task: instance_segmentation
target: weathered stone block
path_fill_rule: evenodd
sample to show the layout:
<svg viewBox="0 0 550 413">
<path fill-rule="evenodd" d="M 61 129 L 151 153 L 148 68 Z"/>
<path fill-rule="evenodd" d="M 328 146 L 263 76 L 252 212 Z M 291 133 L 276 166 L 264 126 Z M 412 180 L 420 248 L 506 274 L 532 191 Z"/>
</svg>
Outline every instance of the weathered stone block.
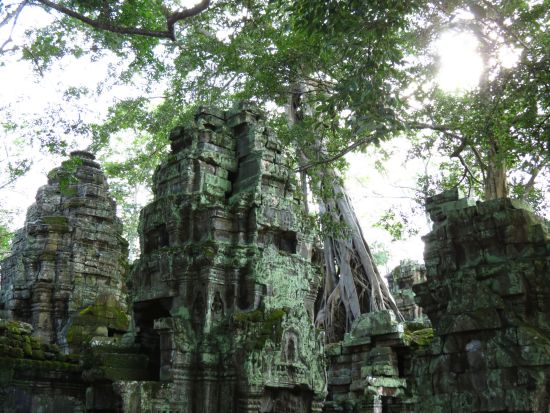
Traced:
<svg viewBox="0 0 550 413">
<path fill-rule="evenodd" d="M 0 302 L 7 308 L 9 317 L 28 321 L 33 324 L 34 334 L 49 342 L 56 342 L 67 350 L 66 331 L 71 319 L 76 313 L 92 303 L 102 294 L 111 294 L 124 308 L 126 299 L 123 287 L 126 268 L 127 244 L 121 237 L 122 227 L 115 214 L 116 206 L 108 194 L 108 186 L 99 165 L 89 152 L 78 151 L 71 154 L 71 159 L 49 173 L 49 184 L 38 191 L 35 205 L 29 208 L 25 229 L 19 232 L 20 241 L 14 244 L 11 257 L 2 263 Z"/>
<path fill-rule="evenodd" d="M 357 337 L 372 336 L 403 332 L 403 326 L 398 323 L 394 313 L 390 310 L 377 311 L 379 312 L 362 314 L 354 323 L 351 329 L 351 337 Z"/>
</svg>

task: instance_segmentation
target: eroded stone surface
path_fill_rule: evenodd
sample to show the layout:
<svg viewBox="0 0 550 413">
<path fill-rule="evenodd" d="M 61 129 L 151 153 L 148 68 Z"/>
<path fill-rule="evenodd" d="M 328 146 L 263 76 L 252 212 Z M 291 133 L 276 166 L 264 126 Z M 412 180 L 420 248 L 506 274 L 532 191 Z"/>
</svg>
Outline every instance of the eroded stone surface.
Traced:
<svg viewBox="0 0 550 413">
<path fill-rule="evenodd" d="M 407 413 L 412 412 L 417 401 L 411 379 L 411 357 L 417 349 L 430 344 L 432 337 L 432 329 L 419 322 L 398 322 L 391 309 L 378 312 L 363 314 L 355 321 L 350 332 L 342 342 L 328 345 L 326 351 L 328 362 L 328 395 L 324 408 L 324 413 L 351 412 L 378 412 Z"/>
<path fill-rule="evenodd" d="M 58 346 L 54 344 L 46 344 L 31 335 L 33 329 L 30 324 L 11 320 L 0 319 L 0 412 L 30 412 L 59 413 L 84 412 L 84 398 L 85 386 L 81 379 L 82 370 L 77 357 L 62 354 Z"/>
<path fill-rule="evenodd" d="M 429 199 L 427 208 L 434 223 L 434 228 L 424 239 L 426 243 L 425 254 L 427 282 L 414 287 L 419 302 L 433 324 L 436 338 L 428 349 L 415 355 L 412 371 L 419 400 L 417 412 L 482 412 L 495 411 L 518 412 L 540 412 L 549 410 L 550 334 L 550 240 L 547 224 L 509 199 L 500 199 L 475 205 L 459 197 L 457 192 L 450 191 Z"/>
<path fill-rule="evenodd" d="M 411 260 L 404 260 L 387 276 L 389 288 L 396 302 L 398 308 L 406 321 L 414 321 L 429 324 L 429 321 L 422 311 L 422 308 L 417 305 L 415 301 L 415 294 L 413 290 L 413 286 L 426 281 L 426 270 L 424 265 Z"/>
<path fill-rule="evenodd" d="M 126 330 L 128 319 L 117 323 L 112 320 L 112 309 L 127 313 L 126 298 L 123 285 L 127 263 L 127 243 L 121 237 L 122 227 L 115 214 L 116 206 L 109 194 L 105 176 L 91 153 L 79 151 L 71 154 L 71 159 L 49 173 L 47 185 L 40 188 L 36 196 L 36 202 L 28 209 L 25 227 L 18 231 L 13 243 L 12 254 L 1 263 L 1 275 L 0 304 L 9 318 L 30 323 L 34 329 L 34 335 L 40 337 L 46 342 L 59 344 L 63 349 L 68 350 L 73 320 L 87 312 L 87 308 L 103 306 L 103 318 L 91 321 L 78 331 L 88 337 L 94 335 L 96 329 L 103 327 L 106 331 L 97 331 L 107 335 Z"/>
<path fill-rule="evenodd" d="M 550 336 L 550 240 L 548 225 L 508 199 L 476 204 L 448 191 L 429 200 L 427 207 L 435 226 L 424 238 L 426 269 L 406 264 L 391 274 L 390 285 L 407 320 L 400 323 L 391 311 L 361 315 L 343 341 L 324 348 L 321 332 L 315 330 L 312 321 L 320 274 L 311 261 L 312 236 L 306 226 L 281 144 L 264 125 L 260 111 L 242 104 L 228 113 L 202 107 L 192 125 L 172 131 L 172 152 L 154 175 L 154 201 L 142 211 L 140 227 L 142 254 L 131 275 L 131 305 L 126 308 L 123 282 L 125 247 L 102 173 L 90 154 L 79 152 L 73 158 L 77 181 L 67 181 L 62 169 L 51 171 L 49 184 L 38 192 L 36 204 L 29 208 L 26 227 L 16 233 L 11 256 L 2 263 L 1 313 L 26 322 L 0 320 L 0 411 L 86 412 L 273 413 L 348 412 L 545 412 L 549 410 Z M 412 302 L 413 288 L 422 310 Z M 426 323 L 423 315 L 429 316 L 436 332 Z M 131 320 L 131 332 L 117 339 L 126 329 Z M 62 354 L 69 349 L 80 351 L 77 355 Z"/>
</svg>

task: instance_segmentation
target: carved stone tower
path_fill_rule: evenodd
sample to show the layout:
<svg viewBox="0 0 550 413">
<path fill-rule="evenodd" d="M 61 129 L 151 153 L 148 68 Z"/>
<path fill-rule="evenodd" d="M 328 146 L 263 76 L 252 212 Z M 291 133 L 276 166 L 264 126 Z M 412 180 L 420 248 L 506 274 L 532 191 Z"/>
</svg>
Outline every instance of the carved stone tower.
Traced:
<svg viewBox="0 0 550 413">
<path fill-rule="evenodd" d="M 203 108 L 199 110 L 191 127 L 175 129 L 170 135 L 172 152 L 154 174 L 154 200 L 142 212 L 140 223 L 141 257 L 133 269 L 132 284 L 137 341 L 152 355 L 157 354 L 159 382 L 143 382 L 139 391 L 150 398 L 153 411 L 171 411 L 183 413 L 254 412 L 320 412 L 326 388 L 322 336 L 313 326 L 313 307 L 319 283 L 320 272 L 311 263 L 312 237 L 307 229 L 299 201 L 295 196 L 294 177 L 283 152 L 283 145 L 264 124 L 261 113 L 253 107 L 243 104 L 233 110 L 225 112 Z M 120 389 L 124 400 L 129 400 L 136 389 Z"/>
<path fill-rule="evenodd" d="M 49 173 L 48 184 L 38 190 L 35 203 L 28 209 L 25 226 L 16 233 L 11 255 L 1 263 L 1 274 L 0 305 L 9 318 L 30 323 L 34 329 L 33 335 L 40 337 L 46 342 L 58 344 L 67 350 L 67 334 L 75 318 L 87 317 L 87 326 L 76 329 L 81 333 L 85 330 L 90 335 L 112 335 L 112 330 L 123 331 L 127 328 L 126 299 L 123 287 L 127 256 L 127 242 L 121 237 L 122 225 L 115 215 L 116 205 L 109 195 L 106 179 L 93 155 L 87 152 L 80 151 L 71 153 L 71 159 Z M 93 311 L 103 313 L 91 318 Z M 115 313 L 121 316 L 116 321 Z"/>
</svg>

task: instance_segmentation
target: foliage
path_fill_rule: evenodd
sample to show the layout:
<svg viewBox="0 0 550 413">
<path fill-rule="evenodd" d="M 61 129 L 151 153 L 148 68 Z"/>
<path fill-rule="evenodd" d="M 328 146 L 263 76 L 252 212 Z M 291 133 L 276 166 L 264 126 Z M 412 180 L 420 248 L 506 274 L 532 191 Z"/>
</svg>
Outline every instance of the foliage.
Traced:
<svg viewBox="0 0 550 413">
<path fill-rule="evenodd" d="M 391 236 L 393 241 L 399 240 L 403 239 L 403 233 L 405 229 L 405 226 L 402 221 L 398 220 L 395 213 L 394 209 L 390 209 L 385 211 L 381 218 L 375 225 L 375 227 L 381 228 L 387 231 Z"/>
<path fill-rule="evenodd" d="M 476 37 L 484 66 L 478 87 L 461 94 L 445 94 L 435 83 L 419 82 L 415 97 L 418 102 L 425 102 L 422 108 L 413 114 L 411 128 L 432 130 L 433 134 L 425 139 L 417 139 L 416 155 L 427 157 L 436 153 L 445 154 L 451 161 L 441 165 L 447 169 L 442 186 L 465 184 L 472 191 L 488 199 L 508 195 L 506 184 L 512 186 L 512 194 L 534 199 L 535 183 L 538 175 L 548 171 L 550 147 L 548 86 L 550 79 L 550 64 L 547 58 L 547 50 L 550 40 L 548 25 L 550 14 L 549 2 L 510 1 L 492 0 L 481 2 L 458 1 L 440 8 L 431 15 L 430 25 L 437 28 L 471 33 Z M 513 52 L 518 56 L 515 65 L 504 66 L 501 55 L 504 51 Z M 425 80 L 430 78 L 432 68 L 427 66 L 417 68 Z M 435 39 L 438 34 L 432 30 L 428 39 Z"/>
<path fill-rule="evenodd" d="M 11 241 L 13 234 L 5 224 L 1 223 L 0 224 L 0 258 L 3 258 L 8 255 L 10 251 Z"/>
<path fill-rule="evenodd" d="M 383 243 L 376 241 L 371 244 L 372 253 L 374 260 L 375 264 L 380 267 L 381 266 L 385 266 L 389 261 L 390 256 L 390 252 L 387 246 Z"/>
<path fill-rule="evenodd" d="M 548 171 L 548 60 L 544 58 L 548 43 L 548 1 L 539 2 L 491 0 L 479 4 L 468 1 L 440 2 L 421 1 L 376 3 L 303 0 L 299 2 L 272 1 L 220 1 L 202 5 L 209 8 L 176 28 L 175 42 L 167 42 L 152 34 L 121 36 L 104 26 L 98 27 L 78 17 L 83 15 L 113 26 L 136 27 L 162 31 L 167 17 L 177 5 L 169 1 L 123 3 L 119 6 L 106 1 L 83 2 L 71 0 L 54 3 L 79 15 L 63 15 L 44 28 L 28 32 L 28 42 L 20 48 L 24 58 L 31 60 L 39 71 L 44 71 L 55 60 L 67 55 L 80 56 L 87 54 L 95 60 L 112 53 L 128 62 L 125 69 L 118 73 L 121 81 L 131 82 L 137 74 L 147 80 L 146 92 L 160 81 L 168 81 L 170 86 L 162 95 L 163 100 L 158 109 L 144 98 L 119 102 L 110 113 L 108 123 L 124 122 L 126 116 L 134 110 L 143 115 L 149 111 L 152 118 L 161 117 L 191 103 L 226 103 L 235 98 L 251 98 L 281 106 L 287 103 L 289 95 L 304 85 L 307 90 L 301 98 L 309 109 L 299 140 L 304 150 L 314 149 L 307 157 L 320 164 L 367 143 L 376 143 L 406 129 L 417 138 L 417 156 L 426 156 L 434 151 L 451 157 L 439 186 L 465 185 L 490 197 L 489 183 L 499 168 L 507 175 L 513 193 L 532 199 L 537 175 Z M 470 32 L 478 37 L 486 65 L 482 85 L 470 92 L 454 96 L 442 92 L 433 81 L 437 58 L 431 45 L 445 29 Z M 497 56 L 505 46 L 519 51 L 519 61 L 514 67 L 506 68 L 499 64 Z M 9 2 L 3 9 L 3 24 L 11 23 L 21 3 Z M 105 142 L 106 128 L 101 132 L 75 129 L 75 133 L 92 133 L 95 139 Z M 52 12 L 52 2 L 40 1 L 35 4 Z M 433 130 L 434 136 L 416 135 L 419 129 Z M 403 92 L 416 85 L 413 100 Z M 313 143 L 319 139 L 324 149 L 320 153 Z M 153 139 L 164 139 L 157 133 L 149 135 Z"/>
</svg>

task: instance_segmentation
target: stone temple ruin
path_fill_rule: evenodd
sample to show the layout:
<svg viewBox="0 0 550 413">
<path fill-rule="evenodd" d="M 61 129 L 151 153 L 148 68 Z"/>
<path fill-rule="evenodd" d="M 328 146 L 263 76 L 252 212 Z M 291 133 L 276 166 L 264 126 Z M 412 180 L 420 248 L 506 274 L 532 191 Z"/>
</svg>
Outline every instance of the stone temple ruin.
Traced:
<svg viewBox="0 0 550 413">
<path fill-rule="evenodd" d="M 81 352 L 82 378 L 71 386 L 81 386 L 81 395 L 62 398 L 71 375 L 62 371 L 60 382 L 51 384 L 61 394 L 56 402 L 70 411 L 183 412 L 320 412 L 326 391 L 322 333 L 313 327 L 314 303 L 320 283 L 320 270 L 311 263 L 313 236 L 307 228 L 281 142 L 263 125 L 261 112 L 242 104 L 231 112 L 200 109 L 193 125 L 174 130 L 170 136 L 172 152 L 154 174 L 154 199 L 142 212 L 140 222 L 141 256 L 125 281 L 132 324 L 128 330 L 122 270 L 124 244 L 120 242 L 120 227 L 114 215 L 114 206 L 105 193 L 104 178 L 88 153 L 74 153 L 83 163 L 76 168 L 77 181 L 69 184 L 70 195 L 62 195 L 59 181 L 52 178 L 49 186 L 39 192 L 37 206 L 31 208 L 25 229 L 28 235 L 15 243 L 13 255 L 3 264 L 3 302 L 9 318 L 30 323 L 34 329 L 30 340 L 28 326 L 23 339 L 36 344 L 35 336 L 72 352 Z M 19 371 L 15 365 L 0 396 L 0 405 L 17 410 L 18 399 L 28 408 L 46 398 L 35 394 L 31 384 L 19 385 Z M 66 295 L 62 314 L 48 306 L 57 295 L 37 295 L 44 278 L 38 268 L 51 268 L 47 286 L 55 292 L 66 284 L 75 290 Z M 101 256 L 109 251 L 110 279 L 102 273 Z M 65 361 L 57 348 L 50 345 L 53 363 Z M 43 225 L 39 243 L 33 238 L 32 225 Z M 38 362 L 40 349 L 24 357 Z M 60 229 L 41 223 L 45 221 L 66 224 Z M 98 232 L 110 222 L 113 233 Z M 48 310 L 34 317 L 34 308 Z M 60 205 L 61 210 L 49 210 L 50 205 Z M 44 203 L 42 193 L 53 194 Z M 96 275 L 93 282 L 84 281 L 91 274 Z M 63 208 L 67 203 L 81 209 Z M 48 209 L 40 215 L 33 210 Z M 17 325 L 7 324 L 7 332 Z M 83 224 L 79 228 L 73 217 Z M 115 324 L 124 319 L 124 326 Z"/>
<path fill-rule="evenodd" d="M 194 127 L 175 129 L 170 136 L 172 153 L 157 170 L 153 178 L 154 199 L 142 212 L 140 226 L 142 254 L 131 275 L 131 283 L 137 342 L 151 354 L 157 354 L 159 380 L 170 385 L 161 387 L 145 382 L 141 390 L 151 395 L 154 410 L 186 412 L 299 412 L 320 411 L 325 385 L 321 335 L 313 327 L 313 308 L 321 273 L 311 263 L 312 237 L 305 225 L 299 203 L 295 198 L 291 172 L 282 153 L 282 145 L 262 123 L 260 114 L 256 109 L 242 106 L 234 111 L 199 110 Z M 166 392 L 178 395 L 167 403 Z M 124 389 L 124 399 L 133 393 Z"/>
<path fill-rule="evenodd" d="M 245 103 L 227 112 L 201 107 L 192 124 L 175 129 L 170 137 L 172 151 L 153 175 L 154 200 L 141 211 L 140 223 L 141 256 L 128 271 L 127 249 L 103 173 L 91 154 L 77 151 L 62 167 L 50 172 L 48 184 L 38 191 L 36 204 L 29 208 L 25 227 L 16 234 L 11 255 L 0 264 L 0 412 L 273 413 L 550 412 L 550 235 L 548 224 L 508 198 L 479 204 L 462 198 L 453 190 L 427 199 L 427 210 L 435 226 L 425 237 L 425 266 L 404 262 L 389 275 L 389 286 L 406 321 L 400 323 L 391 311 L 362 314 L 341 342 L 325 344 L 323 333 L 313 326 L 315 302 L 321 282 L 321 268 L 312 263 L 314 236 L 306 224 L 299 199 L 295 197 L 294 179 L 280 140 L 265 126 L 261 112 Z"/>
<path fill-rule="evenodd" d="M 121 320 L 105 320 L 104 325 L 93 326 L 104 330 L 96 333 L 107 335 L 127 331 L 127 316 L 126 295 L 123 287 L 127 269 L 127 243 L 122 237 L 122 225 L 115 214 L 116 205 L 109 195 L 105 176 L 91 154 L 84 152 L 73 152 L 71 160 L 62 167 L 52 170 L 48 177 L 48 184 L 40 188 L 36 196 L 36 202 L 27 211 L 25 227 L 17 232 L 14 238 L 11 256 L 2 262 L 2 282 L 0 292 L 0 303 L 8 318 L 31 323 L 35 335 L 47 343 L 54 343 L 67 350 L 67 333 L 80 311 L 99 301 L 111 303 L 113 308 L 124 314 Z"/>
</svg>

